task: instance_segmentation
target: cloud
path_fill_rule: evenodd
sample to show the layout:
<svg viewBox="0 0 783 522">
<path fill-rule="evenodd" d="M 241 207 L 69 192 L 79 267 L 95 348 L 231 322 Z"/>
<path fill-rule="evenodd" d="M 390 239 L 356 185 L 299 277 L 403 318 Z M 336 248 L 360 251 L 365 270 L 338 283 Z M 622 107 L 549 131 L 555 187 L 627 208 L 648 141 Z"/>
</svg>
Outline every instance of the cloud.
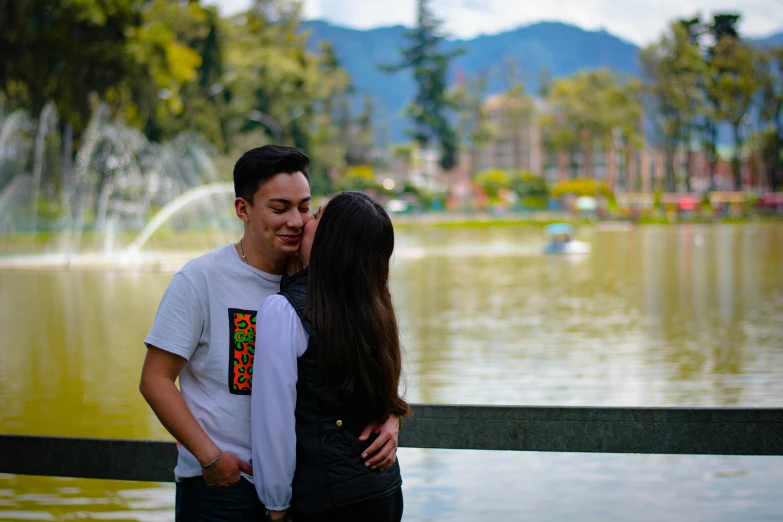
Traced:
<svg viewBox="0 0 783 522">
<path fill-rule="evenodd" d="M 741 32 L 751 36 L 760 36 L 783 30 L 783 0 L 703 0 L 433 0 L 432 5 L 437 15 L 444 20 L 446 30 L 458 38 L 472 38 L 479 34 L 490 34 L 541 21 L 559 21 L 572 24 L 590 30 L 602 29 L 640 45 L 653 41 L 664 31 L 669 21 L 678 18 L 689 18 L 700 12 L 704 16 L 721 11 L 735 11 L 738 5 L 742 5 Z M 303 0 L 304 17 L 326 19 L 335 24 L 363 29 L 398 24 L 413 25 L 416 15 L 416 0 Z M 210 0 L 220 6 L 223 12 L 235 12 L 250 5 L 250 0 Z"/>
<path fill-rule="evenodd" d="M 319 18 L 326 19 L 335 24 L 363 29 L 399 24 L 411 25 L 415 18 L 415 0 L 304 0 L 304 13 L 307 18 Z"/>
</svg>

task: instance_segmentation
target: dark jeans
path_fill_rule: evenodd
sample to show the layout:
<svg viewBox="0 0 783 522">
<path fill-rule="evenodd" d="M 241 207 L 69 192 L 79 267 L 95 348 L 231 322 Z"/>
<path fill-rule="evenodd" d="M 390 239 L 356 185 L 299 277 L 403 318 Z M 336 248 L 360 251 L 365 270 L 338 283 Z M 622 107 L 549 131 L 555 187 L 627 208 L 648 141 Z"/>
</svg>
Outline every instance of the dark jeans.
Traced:
<svg viewBox="0 0 783 522">
<path fill-rule="evenodd" d="M 400 522 L 403 514 L 403 497 L 401 489 L 394 494 L 381 498 L 370 500 L 318 514 L 307 514 L 294 513 L 293 522 Z"/>
<path fill-rule="evenodd" d="M 176 484 L 175 522 L 237 522 L 260 521 L 265 520 L 265 508 L 258 498 L 254 485 L 242 477 L 237 483 L 224 487 L 212 487 L 207 485 L 202 477 L 185 478 Z"/>
</svg>

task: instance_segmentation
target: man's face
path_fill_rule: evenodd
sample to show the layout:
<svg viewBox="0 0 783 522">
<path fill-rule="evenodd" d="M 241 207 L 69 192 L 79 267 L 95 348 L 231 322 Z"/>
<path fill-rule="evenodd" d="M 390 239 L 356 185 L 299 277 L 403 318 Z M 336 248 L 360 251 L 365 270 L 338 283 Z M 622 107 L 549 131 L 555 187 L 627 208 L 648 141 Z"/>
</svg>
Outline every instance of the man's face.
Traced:
<svg viewBox="0 0 783 522">
<path fill-rule="evenodd" d="M 241 213 L 238 205 L 238 214 L 247 224 L 255 246 L 268 260 L 280 260 L 296 252 L 300 246 L 304 225 L 310 218 L 310 187 L 306 178 L 300 171 L 292 174 L 280 173 L 264 182 L 254 195 L 252 205 L 244 204 L 245 213 Z"/>
</svg>

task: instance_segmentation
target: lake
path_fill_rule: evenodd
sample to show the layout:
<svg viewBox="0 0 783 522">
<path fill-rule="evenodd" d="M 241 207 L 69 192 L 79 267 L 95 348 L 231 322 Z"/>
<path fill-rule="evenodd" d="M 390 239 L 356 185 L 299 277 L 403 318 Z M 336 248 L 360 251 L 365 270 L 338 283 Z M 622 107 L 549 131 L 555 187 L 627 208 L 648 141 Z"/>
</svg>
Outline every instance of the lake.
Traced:
<svg viewBox="0 0 783 522">
<path fill-rule="evenodd" d="M 585 227 L 579 237 L 592 245 L 592 254 L 579 257 L 541 255 L 543 240 L 539 228 L 507 226 L 476 228 L 401 227 L 390 281 L 404 341 L 407 396 L 412 402 L 471 404 L 639 406 L 718 406 L 783 407 L 783 226 L 777 224 L 645 226 L 620 230 Z M 783 457 L 739 457 L 530 453 L 405 449 L 398 451 L 404 479 L 405 521 L 547 520 L 783 521 Z M 138 392 L 139 373 L 144 354 L 143 341 L 175 265 L 159 271 L 122 268 L 91 270 L 0 270 L 0 429 L 1 433 L 170 440 Z M 173 521 L 174 485 L 0 475 L 0 520 L 81 520 Z M 221 242 L 200 241 L 193 248 L 201 252 Z M 165 242 L 152 243 L 149 248 L 165 249 Z"/>
</svg>

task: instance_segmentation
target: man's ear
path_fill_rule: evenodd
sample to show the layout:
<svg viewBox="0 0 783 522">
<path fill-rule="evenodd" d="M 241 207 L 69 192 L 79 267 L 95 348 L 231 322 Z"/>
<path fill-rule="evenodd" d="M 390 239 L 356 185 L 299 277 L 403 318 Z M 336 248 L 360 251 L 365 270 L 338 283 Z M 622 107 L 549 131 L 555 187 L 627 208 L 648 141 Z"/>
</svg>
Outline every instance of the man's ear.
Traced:
<svg viewBox="0 0 783 522">
<path fill-rule="evenodd" d="M 248 212 L 250 205 L 245 199 L 241 197 L 237 197 L 234 202 L 236 214 L 244 223 L 248 223 L 250 220 Z"/>
</svg>

